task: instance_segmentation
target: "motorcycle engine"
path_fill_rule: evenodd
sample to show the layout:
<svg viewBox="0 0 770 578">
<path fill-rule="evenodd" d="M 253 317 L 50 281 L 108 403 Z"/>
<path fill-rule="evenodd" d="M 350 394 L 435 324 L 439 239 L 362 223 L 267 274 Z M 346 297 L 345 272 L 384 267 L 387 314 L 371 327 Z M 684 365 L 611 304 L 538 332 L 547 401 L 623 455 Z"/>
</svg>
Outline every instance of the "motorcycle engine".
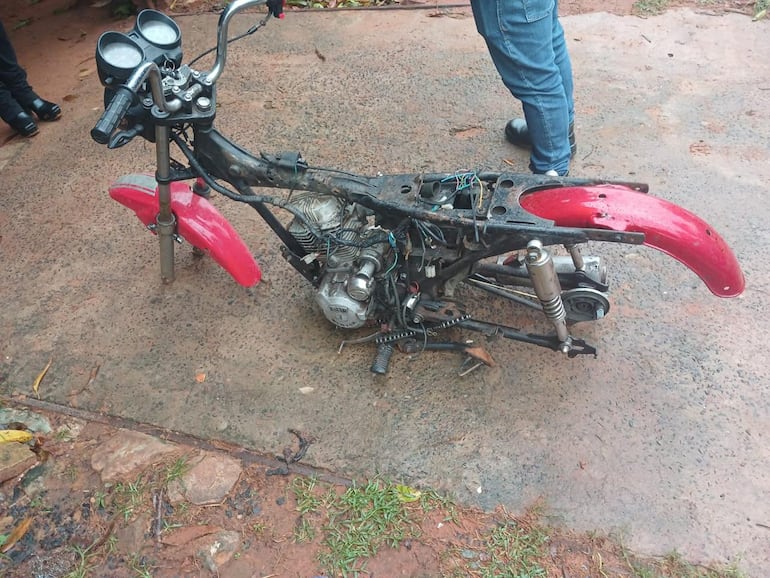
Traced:
<svg viewBox="0 0 770 578">
<path fill-rule="evenodd" d="M 320 195 L 309 192 L 296 193 L 291 204 L 302 213 L 303 219 L 295 217 L 289 225 L 288 230 L 310 255 L 314 256 L 322 265 L 322 277 L 316 295 L 316 300 L 328 320 L 339 327 L 352 329 L 363 326 L 372 311 L 372 295 L 375 288 L 375 274 L 382 269 L 388 245 L 384 240 L 383 231 L 370 224 L 362 207 L 352 204 L 332 195 Z"/>
</svg>

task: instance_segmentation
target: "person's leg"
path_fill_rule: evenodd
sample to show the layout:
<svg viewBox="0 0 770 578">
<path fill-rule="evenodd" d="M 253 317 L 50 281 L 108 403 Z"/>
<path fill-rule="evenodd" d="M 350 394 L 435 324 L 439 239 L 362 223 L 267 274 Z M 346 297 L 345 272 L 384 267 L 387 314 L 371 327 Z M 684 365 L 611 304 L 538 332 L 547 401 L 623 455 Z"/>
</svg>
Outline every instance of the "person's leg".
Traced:
<svg viewBox="0 0 770 578">
<path fill-rule="evenodd" d="M 573 92 L 574 88 L 572 67 L 570 57 L 568 52 L 563 28 L 558 16 L 558 0 L 556 0 L 553 15 L 553 47 L 555 58 L 555 63 L 559 69 L 566 98 L 568 107 L 570 125 L 574 125 L 574 99 Z"/>
<path fill-rule="evenodd" d="M 19 105 L 28 114 L 32 112 L 41 120 L 50 121 L 58 119 L 61 114 L 61 109 L 57 104 L 43 100 L 34 91 L 28 82 L 26 71 L 19 65 L 16 54 L 4 27 L 0 21 L 0 81 L 9 93 L 9 97 Z M 10 108 L 0 108 L 1 117 L 6 121 L 6 115 L 10 115 L 15 108 L 9 102 L 0 100 L 0 107 L 6 106 Z"/>
<path fill-rule="evenodd" d="M 20 134 L 27 137 L 37 134 L 38 129 L 37 125 L 31 115 L 24 110 L 19 103 L 15 101 L 9 89 L 4 83 L 0 81 L 0 118 Z"/>
<path fill-rule="evenodd" d="M 15 99 L 13 95 L 13 88 L 20 79 L 14 51 L 0 22 L 0 118 L 15 130 L 23 136 L 32 136 L 38 132 L 38 128 L 34 120 Z M 25 80 L 26 76 L 22 69 L 21 74 Z"/>
<path fill-rule="evenodd" d="M 14 100 L 8 87 L 0 80 L 0 118 L 7 122 L 15 117 L 23 111 L 22 107 Z"/>
<path fill-rule="evenodd" d="M 0 23 L 0 80 L 7 88 L 16 101 L 23 106 L 37 97 L 27 80 L 26 71 L 19 65 L 16 54 L 5 29 L 1 21 Z"/>
<path fill-rule="evenodd" d="M 569 134 L 570 108 L 553 43 L 553 35 L 555 30 L 556 6 L 553 0 L 530 0 L 524 4 L 519 0 L 471 0 L 478 31 L 485 39 L 493 61 L 504 83 L 515 97 L 521 101 L 529 130 L 532 146 L 530 169 L 538 173 L 554 170 L 561 175 L 568 173 L 570 156 Z M 562 65 L 568 65 L 568 56 L 565 63 L 564 55 L 560 54 Z"/>
</svg>

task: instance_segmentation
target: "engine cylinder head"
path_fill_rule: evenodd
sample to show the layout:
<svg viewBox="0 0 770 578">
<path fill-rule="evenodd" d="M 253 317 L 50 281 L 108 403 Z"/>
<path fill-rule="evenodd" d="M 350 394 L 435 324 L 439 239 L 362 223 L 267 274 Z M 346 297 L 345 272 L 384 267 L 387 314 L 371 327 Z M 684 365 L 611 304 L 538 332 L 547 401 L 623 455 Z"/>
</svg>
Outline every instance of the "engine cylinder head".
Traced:
<svg viewBox="0 0 770 578">
<path fill-rule="evenodd" d="M 325 251 L 325 246 L 322 240 L 317 238 L 311 231 L 309 224 L 316 232 L 334 234 L 341 227 L 344 216 L 345 201 L 333 195 L 320 195 L 310 192 L 303 191 L 296 194 L 292 199 L 292 206 L 303 214 L 304 221 L 295 216 L 287 228 L 307 252 L 320 252 Z"/>
</svg>

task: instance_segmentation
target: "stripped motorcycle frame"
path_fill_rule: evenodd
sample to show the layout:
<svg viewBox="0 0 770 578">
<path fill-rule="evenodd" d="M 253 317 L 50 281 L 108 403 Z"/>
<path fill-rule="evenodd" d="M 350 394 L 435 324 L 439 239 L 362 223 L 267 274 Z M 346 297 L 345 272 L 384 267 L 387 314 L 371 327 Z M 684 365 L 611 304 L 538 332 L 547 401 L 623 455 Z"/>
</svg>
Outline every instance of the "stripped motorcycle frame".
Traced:
<svg viewBox="0 0 770 578">
<path fill-rule="evenodd" d="M 481 347 L 435 339 L 437 331 L 453 326 L 530 343 L 574 356 L 595 353 L 596 349 L 571 335 L 571 322 L 597 320 L 608 313 L 606 274 L 600 258 L 581 255 L 580 246 L 590 241 L 647 245 L 674 257 L 695 272 L 717 297 L 733 297 L 743 292 L 744 278 L 734 254 L 709 224 L 685 209 L 647 194 L 647 185 L 591 179 L 561 178 L 516 173 L 476 172 L 367 176 L 309 166 L 299 153 L 260 154 L 256 157 L 215 130 L 216 83 L 226 63 L 228 25 L 233 16 L 247 8 L 267 3 L 263 0 L 234 0 L 220 16 L 216 60 L 211 70 L 203 73 L 162 56 L 163 65 L 145 58 L 120 85 L 108 71 L 99 71 L 110 98 L 104 114 L 92 132 L 93 139 L 116 149 L 139 135 L 156 143 L 156 175 L 124 175 L 110 187 L 111 197 L 130 208 L 160 240 L 161 280 L 174 281 L 174 243 L 181 237 L 213 258 L 243 286 L 259 283 L 262 272 L 236 231 L 208 200 L 211 189 L 254 208 L 281 240 L 284 258 L 316 288 L 316 297 L 327 318 L 337 326 L 353 329 L 374 324 L 378 329 L 364 340 L 379 345 L 372 371 L 385 374 L 393 350 L 444 349 L 462 351 L 478 362 L 492 365 L 492 359 Z M 455 299 L 455 290 L 461 282 L 541 311 L 554 327 L 555 335 L 532 335 L 501 324 L 474 319 Z M 170 145 L 173 141 L 186 158 L 187 165 L 171 162 Z M 288 196 L 257 194 L 253 188 L 290 190 Z M 292 222 L 284 226 L 274 207 L 293 214 Z M 269 15 L 255 29 L 280 13 L 280 5 L 269 3 Z M 552 246 L 565 246 L 569 256 L 555 257 Z M 162 14 L 145 11 L 138 16 L 160 21 Z M 126 118 L 128 128 L 115 131 Z"/>
</svg>

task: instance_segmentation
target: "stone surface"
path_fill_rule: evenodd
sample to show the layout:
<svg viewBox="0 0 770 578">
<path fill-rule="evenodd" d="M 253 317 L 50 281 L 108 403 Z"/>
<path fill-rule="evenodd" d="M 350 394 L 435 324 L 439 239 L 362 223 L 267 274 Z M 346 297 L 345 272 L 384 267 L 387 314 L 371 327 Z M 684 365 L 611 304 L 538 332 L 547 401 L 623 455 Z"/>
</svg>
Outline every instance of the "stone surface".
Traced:
<svg viewBox="0 0 770 578">
<path fill-rule="evenodd" d="M 28 445 L 15 442 L 0 443 L 0 483 L 19 476 L 37 463 L 37 458 Z"/>
<path fill-rule="evenodd" d="M 115 532 L 118 542 L 118 548 L 120 552 L 129 555 L 140 551 L 145 541 L 146 535 L 150 532 L 151 518 L 145 514 L 141 514 L 137 518 L 126 525 L 119 525 Z"/>
<path fill-rule="evenodd" d="M 181 478 L 172 482 L 169 486 L 169 499 L 173 502 L 179 502 L 181 497 L 197 505 L 213 504 L 221 502 L 229 492 L 237 481 L 241 473 L 242 469 L 240 462 L 228 457 L 205 452 Z"/>
<path fill-rule="evenodd" d="M 147 435 L 137 432 L 121 429 L 111 438 L 105 441 L 95 449 L 91 459 L 91 467 L 101 474 L 102 481 L 107 482 L 125 479 L 136 472 L 145 468 L 164 456 L 172 453 L 176 450 L 176 446 Z"/>
<path fill-rule="evenodd" d="M 7 424 L 13 422 L 19 422 L 24 424 L 30 431 L 45 434 L 49 434 L 52 430 L 49 422 L 47 418 L 39 414 L 29 410 L 5 407 L 0 409 L 0 425 Z"/>
<path fill-rule="evenodd" d="M 213 573 L 218 575 L 219 568 L 231 560 L 235 553 L 239 550 L 241 538 L 239 532 L 224 530 L 214 535 L 209 544 L 199 551 L 198 555 L 208 570 Z"/>
</svg>

